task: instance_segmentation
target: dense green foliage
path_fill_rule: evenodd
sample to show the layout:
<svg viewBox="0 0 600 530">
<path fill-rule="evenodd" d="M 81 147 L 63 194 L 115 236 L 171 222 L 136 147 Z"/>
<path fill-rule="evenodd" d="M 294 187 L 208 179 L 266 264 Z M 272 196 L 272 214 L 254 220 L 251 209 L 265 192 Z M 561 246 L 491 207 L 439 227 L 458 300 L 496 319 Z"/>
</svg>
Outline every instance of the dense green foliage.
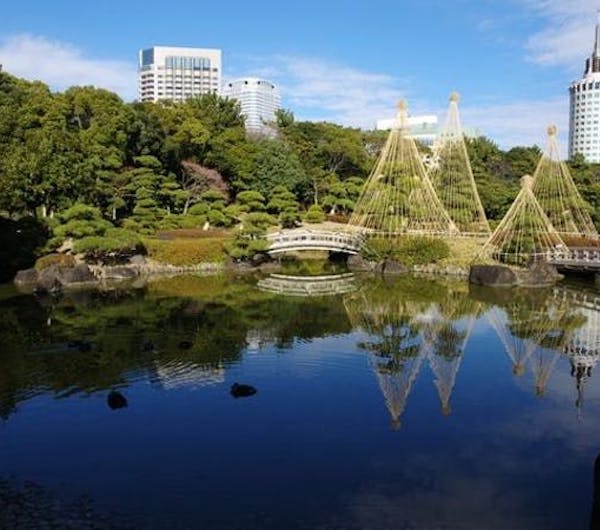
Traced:
<svg viewBox="0 0 600 530">
<path fill-rule="evenodd" d="M 369 239 L 362 252 L 365 258 L 372 261 L 394 260 L 409 266 L 418 264 L 433 263 L 437 262 L 445 258 L 451 253 L 448 245 L 445 241 L 435 238 L 412 236 L 408 236 L 399 239 L 377 238 L 373 238 Z"/>
<path fill-rule="evenodd" d="M 181 229 L 236 229 L 237 250 L 232 255 L 245 256 L 255 248 L 263 246 L 264 227 L 247 216 L 268 214 L 285 229 L 297 226 L 301 220 L 320 222 L 327 216 L 343 223 L 352 209 L 387 135 L 380 131 L 363 131 L 333 124 L 297 121 L 290 112 L 280 111 L 277 116 L 277 138 L 258 138 L 247 135 L 238 103 L 212 94 L 180 103 L 124 103 L 115 93 L 91 87 L 73 87 L 63 92 L 53 92 L 41 82 L 27 82 L 0 71 L 0 212 L 10 219 L 38 218 L 54 232 L 46 250 L 52 250 L 73 239 L 71 248 L 92 254 L 95 248 L 102 252 L 127 252 L 139 245 L 139 236 L 151 236 L 159 231 Z M 493 220 L 501 218 L 518 192 L 520 176 L 533 172 L 540 154 L 538 147 L 517 147 L 505 152 L 484 137 L 468 141 L 468 150 L 486 214 Z M 600 166 L 587 164 L 580 156 L 569 162 L 576 182 L 593 209 L 596 222 L 600 219 Z M 7 257 L 6 262 L 34 264 L 36 252 L 44 245 L 37 232 L 20 258 Z"/>
</svg>

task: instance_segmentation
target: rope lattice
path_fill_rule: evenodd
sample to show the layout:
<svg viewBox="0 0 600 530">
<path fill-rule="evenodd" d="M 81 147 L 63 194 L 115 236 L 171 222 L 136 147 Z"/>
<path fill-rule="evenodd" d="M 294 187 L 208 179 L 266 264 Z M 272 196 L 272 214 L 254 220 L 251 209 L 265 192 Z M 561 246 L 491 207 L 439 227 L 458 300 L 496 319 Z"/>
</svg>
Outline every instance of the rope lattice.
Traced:
<svg viewBox="0 0 600 530">
<path fill-rule="evenodd" d="M 424 167 L 422 160 L 414 141 L 409 132 L 407 122 L 407 102 L 401 101 L 398 106 L 398 114 L 396 126 L 391 131 L 379 158 L 361 193 L 349 224 L 361 227 L 367 231 L 389 237 L 405 234 L 451 234 L 459 232 L 437 195 Z"/>
<path fill-rule="evenodd" d="M 462 233 L 479 235 L 483 234 L 489 235 L 491 231 L 478 193 L 466 147 L 460 121 L 458 108 L 459 96 L 456 92 L 451 94 L 448 114 L 444 129 L 434 147 L 434 155 L 429 174 L 431 181 L 440 200 L 446 209 L 451 219 Z"/>
<path fill-rule="evenodd" d="M 485 244 L 479 257 L 488 257 L 503 263 L 521 266 L 526 266 L 544 256 L 547 252 L 557 248 L 564 248 L 565 244 L 542 209 L 532 191 L 533 181 L 532 177 L 527 175 L 521 179 L 522 188 L 514 202 L 501 222 Z"/>
<path fill-rule="evenodd" d="M 598 239 L 598 234 L 589 213 L 589 206 L 581 196 L 574 182 L 567 166 L 561 159 L 556 126 L 549 126 L 548 131 L 548 138 L 546 150 L 542 156 L 534 173 L 533 192 L 543 210 L 558 233 L 562 236 L 584 236 Z"/>
</svg>

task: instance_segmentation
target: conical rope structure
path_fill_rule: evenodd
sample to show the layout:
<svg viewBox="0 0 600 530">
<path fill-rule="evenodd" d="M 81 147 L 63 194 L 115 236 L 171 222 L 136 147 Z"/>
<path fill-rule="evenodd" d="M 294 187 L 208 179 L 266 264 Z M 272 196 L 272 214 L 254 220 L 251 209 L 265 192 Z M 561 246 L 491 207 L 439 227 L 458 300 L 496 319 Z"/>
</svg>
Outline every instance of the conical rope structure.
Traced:
<svg viewBox="0 0 600 530">
<path fill-rule="evenodd" d="M 582 237 L 598 239 L 598 233 L 589 214 L 589 206 L 581 196 L 575 184 L 567 166 L 560 158 L 560 150 L 557 138 L 557 126 L 549 126 L 548 131 L 548 138 L 546 150 L 542 156 L 534 173 L 533 192 L 545 213 L 556 230 L 563 238 Z M 580 242 L 577 246 L 583 246 Z"/>
<path fill-rule="evenodd" d="M 396 125 L 392 130 L 370 176 L 364 186 L 348 224 L 363 228 L 365 232 L 386 237 L 395 238 L 402 235 L 457 234 L 458 230 L 439 199 L 427 174 L 414 140 L 410 135 L 407 122 L 407 104 L 402 100 L 398 105 L 398 115 Z"/>
<path fill-rule="evenodd" d="M 515 200 L 497 228 L 484 245 L 478 258 L 489 258 L 504 263 L 524 267 L 546 256 L 550 251 L 564 249 L 566 245 L 542 209 L 532 191 L 533 177 L 526 175 L 521 180 L 522 187 Z"/>
<path fill-rule="evenodd" d="M 489 235 L 491 232 L 475 182 L 461 126 L 458 107 L 459 97 L 458 93 L 451 93 L 447 119 L 442 133 L 435 144 L 433 159 L 429 173 L 430 179 L 439 198 L 450 217 L 462 234 L 469 235 Z"/>
</svg>

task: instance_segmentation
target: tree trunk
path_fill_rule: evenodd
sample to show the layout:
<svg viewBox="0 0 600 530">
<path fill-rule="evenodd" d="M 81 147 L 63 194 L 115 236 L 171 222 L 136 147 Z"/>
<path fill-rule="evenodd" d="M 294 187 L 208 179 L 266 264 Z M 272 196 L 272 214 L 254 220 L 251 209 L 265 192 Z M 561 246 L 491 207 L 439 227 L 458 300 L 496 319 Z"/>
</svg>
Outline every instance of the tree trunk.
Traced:
<svg viewBox="0 0 600 530">
<path fill-rule="evenodd" d="M 116 221 L 116 207 L 113 206 L 112 208 L 112 212 L 111 217 L 113 221 Z"/>
<path fill-rule="evenodd" d="M 47 209 L 46 205 L 42 205 L 42 217 L 45 218 L 47 217 Z"/>
<path fill-rule="evenodd" d="M 190 205 L 190 198 L 187 198 L 185 202 L 183 211 L 183 215 L 187 215 L 188 210 Z"/>
</svg>

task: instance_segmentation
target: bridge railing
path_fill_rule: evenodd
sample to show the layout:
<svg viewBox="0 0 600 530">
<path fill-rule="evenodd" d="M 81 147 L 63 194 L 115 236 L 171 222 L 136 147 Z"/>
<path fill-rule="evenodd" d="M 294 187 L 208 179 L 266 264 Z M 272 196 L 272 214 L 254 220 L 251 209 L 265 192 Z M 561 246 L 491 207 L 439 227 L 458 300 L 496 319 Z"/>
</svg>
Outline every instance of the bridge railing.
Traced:
<svg viewBox="0 0 600 530">
<path fill-rule="evenodd" d="M 596 264 L 600 263 L 600 248 L 594 247 L 587 248 L 583 247 L 579 248 L 574 248 L 554 249 L 547 252 L 547 262 L 558 264 L 581 264 L 592 263 Z"/>
<path fill-rule="evenodd" d="M 357 234 L 349 234 L 337 232 L 315 231 L 303 230 L 301 231 L 278 232 L 267 235 L 267 238 L 270 243 L 269 251 L 302 248 L 318 248 L 337 249 L 355 252 L 359 251 L 362 245 L 362 237 Z"/>
</svg>

